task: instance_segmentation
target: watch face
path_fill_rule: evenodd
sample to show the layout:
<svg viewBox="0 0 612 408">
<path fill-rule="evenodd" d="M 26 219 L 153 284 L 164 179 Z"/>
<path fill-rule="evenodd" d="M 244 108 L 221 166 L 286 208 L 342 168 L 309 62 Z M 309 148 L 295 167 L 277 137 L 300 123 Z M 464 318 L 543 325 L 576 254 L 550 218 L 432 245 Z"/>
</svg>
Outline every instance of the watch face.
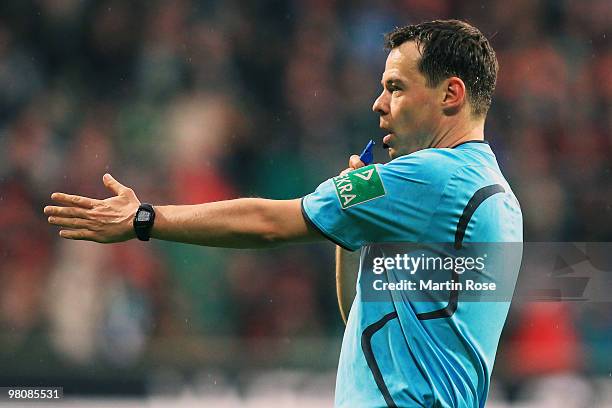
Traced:
<svg viewBox="0 0 612 408">
<path fill-rule="evenodd" d="M 149 212 L 145 211 L 139 211 L 137 215 L 136 221 L 139 222 L 146 222 L 150 221 L 151 215 Z"/>
</svg>

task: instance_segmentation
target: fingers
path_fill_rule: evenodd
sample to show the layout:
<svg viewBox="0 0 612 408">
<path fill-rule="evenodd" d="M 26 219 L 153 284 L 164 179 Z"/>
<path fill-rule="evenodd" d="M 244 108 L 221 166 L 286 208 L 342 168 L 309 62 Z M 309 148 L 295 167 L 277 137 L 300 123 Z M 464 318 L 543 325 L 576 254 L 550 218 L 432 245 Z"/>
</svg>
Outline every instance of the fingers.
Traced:
<svg viewBox="0 0 612 408">
<path fill-rule="evenodd" d="M 68 218 L 53 216 L 48 217 L 48 223 L 62 227 L 76 229 L 92 229 L 93 225 L 91 221 L 85 219 L 77 218 Z"/>
<path fill-rule="evenodd" d="M 94 205 L 100 202 L 100 200 L 93 199 L 86 197 L 61 193 L 54 193 L 51 195 L 51 199 L 59 203 L 70 206 L 74 206 L 83 208 L 88 209 L 93 209 Z"/>
<path fill-rule="evenodd" d="M 110 190 L 117 195 L 119 195 L 124 192 L 129 189 L 123 185 L 113 178 L 110 174 L 106 173 L 103 177 L 103 182 L 106 187 Z"/>
<path fill-rule="evenodd" d="M 98 242 L 95 233 L 91 231 L 80 229 L 82 230 L 61 230 L 58 235 L 63 238 L 75 240 L 83 240 L 94 241 Z"/>
<path fill-rule="evenodd" d="M 349 167 L 352 169 L 357 169 L 365 166 L 365 163 L 363 163 L 358 155 L 351 155 L 350 159 L 349 160 Z"/>
<path fill-rule="evenodd" d="M 358 155 L 352 155 L 349 160 L 349 167 L 341 172 L 340 172 L 339 176 L 343 176 L 345 175 L 351 171 L 365 166 L 365 163 L 363 163 Z"/>
<path fill-rule="evenodd" d="M 86 209 L 81 208 L 77 207 L 69 207 L 49 206 L 44 207 L 44 214 L 48 216 L 57 216 L 67 218 L 78 218 L 89 219 L 88 213 Z"/>
</svg>

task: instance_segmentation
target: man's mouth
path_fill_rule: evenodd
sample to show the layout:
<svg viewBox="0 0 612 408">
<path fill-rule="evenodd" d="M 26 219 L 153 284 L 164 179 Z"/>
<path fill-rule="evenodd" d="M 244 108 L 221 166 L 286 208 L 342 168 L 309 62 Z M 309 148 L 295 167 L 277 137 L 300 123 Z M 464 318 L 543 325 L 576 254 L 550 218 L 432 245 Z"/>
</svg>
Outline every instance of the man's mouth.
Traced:
<svg viewBox="0 0 612 408">
<path fill-rule="evenodd" d="M 381 129 L 389 133 L 382 138 L 383 145 L 381 146 L 385 149 L 387 149 L 390 147 L 390 143 L 394 134 L 392 130 L 386 127 L 382 126 L 380 126 Z"/>
</svg>

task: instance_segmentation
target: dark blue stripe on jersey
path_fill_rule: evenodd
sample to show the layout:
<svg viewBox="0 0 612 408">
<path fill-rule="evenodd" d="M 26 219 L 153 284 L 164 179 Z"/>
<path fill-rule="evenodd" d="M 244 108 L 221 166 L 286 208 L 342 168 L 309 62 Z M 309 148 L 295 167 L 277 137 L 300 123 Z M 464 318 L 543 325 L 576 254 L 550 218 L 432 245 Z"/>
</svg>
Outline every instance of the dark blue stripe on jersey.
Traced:
<svg viewBox="0 0 612 408">
<path fill-rule="evenodd" d="M 452 148 L 455 148 L 464 144 L 473 143 L 480 143 L 489 144 L 489 142 L 485 140 L 469 140 L 471 141 L 466 141 L 458 144 Z"/>
<path fill-rule="evenodd" d="M 455 241 L 454 246 L 456 250 L 461 249 L 466 230 L 473 215 L 479 206 L 488 198 L 495 194 L 505 192 L 504 187 L 498 184 L 483 187 L 475 192 L 465 207 L 457 225 L 455 236 Z M 451 290 L 449 297 L 449 301 L 446 307 L 438 310 L 417 314 L 418 320 L 426 320 L 440 318 L 447 318 L 452 316 L 456 311 L 458 303 L 459 290 Z M 456 282 L 460 282 L 460 276 L 457 272 L 453 270 L 450 278 Z"/>
<path fill-rule="evenodd" d="M 389 321 L 397 317 L 397 312 L 393 312 L 386 315 L 378 321 L 368 326 L 363 332 L 361 338 L 361 345 L 367 363 L 374 377 L 374 379 L 388 407 L 393 408 L 397 408 L 397 407 L 387 387 L 373 352 L 371 341 L 372 336 L 383 327 Z"/>
<path fill-rule="evenodd" d="M 471 199 L 468 202 L 458 223 L 455 235 L 455 249 L 460 249 L 462 245 L 466 229 L 476 209 L 488 198 L 495 194 L 505 192 L 505 189 L 499 184 L 494 184 L 482 188 L 475 192 Z"/>
</svg>

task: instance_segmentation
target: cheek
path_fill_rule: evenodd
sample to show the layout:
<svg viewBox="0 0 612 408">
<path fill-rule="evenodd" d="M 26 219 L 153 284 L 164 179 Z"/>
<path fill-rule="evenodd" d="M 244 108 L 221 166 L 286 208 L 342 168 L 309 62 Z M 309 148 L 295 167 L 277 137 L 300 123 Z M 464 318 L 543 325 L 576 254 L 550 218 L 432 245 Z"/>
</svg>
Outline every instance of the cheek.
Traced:
<svg viewBox="0 0 612 408">
<path fill-rule="evenodd" d="M 391 115 L 395 121 L 400 122 L 404 122 L 410 119 L 414 113 L 411 107 L 411 100 L 405 97 L 399 97 L 391 99 L 390 107 Z"/>
<path fill-rule="evenodd" d="M 432 113 L 432 103 L 429 95 L 422 93 L 414 93 L 409 96 L 404 96 L 393 99 L 390 105 L 391 114 L 395 121 L 399 124 L 412 126 L 421 124 L 428 121 Z"/>
</svg>

